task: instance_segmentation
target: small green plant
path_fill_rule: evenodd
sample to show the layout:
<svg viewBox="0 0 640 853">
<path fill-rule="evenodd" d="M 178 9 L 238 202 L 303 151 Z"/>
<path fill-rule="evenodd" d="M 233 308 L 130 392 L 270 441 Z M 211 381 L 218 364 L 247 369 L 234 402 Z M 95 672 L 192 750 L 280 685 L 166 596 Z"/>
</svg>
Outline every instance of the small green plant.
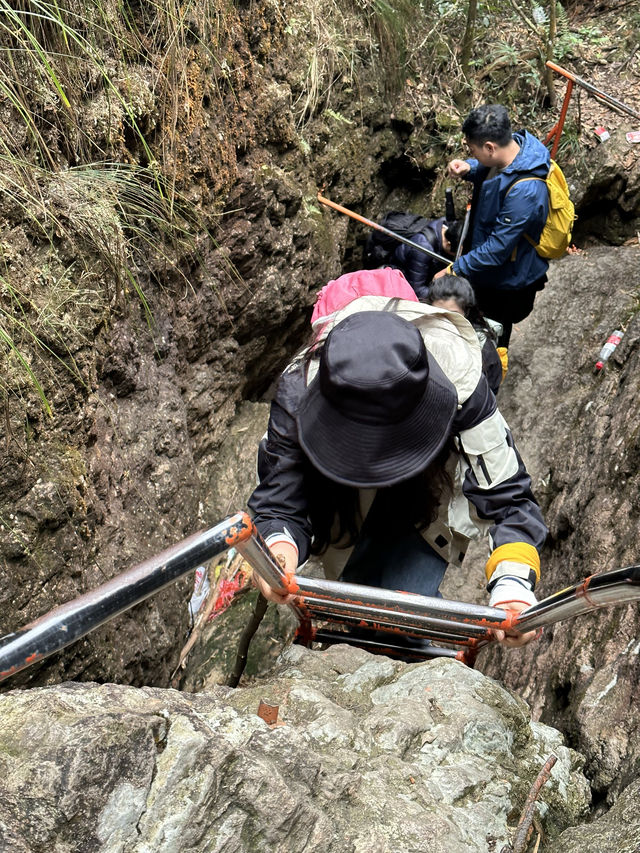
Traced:
<svg viewBox="0 0 640 853">
<path fill-rule="evenodd" d="M 0 377 L 0 393 L 6 398 L 9 393 L 13 391 L 13 387 L 7 382 L 8 366 L 12 360 L 17 364 L 19 369 L 28 379 L 32 386 L 36 391 L 46 415 L 52 415 L 52 410 L 43 388 L 37 376 L 26 357 L 22 353 L 9 333 L 3 326 L 3 321 L 8 319 L 11 325 L 16 325 L 15 319 L 7 315 L 5 311 L 0 308 L 0 364 L 3 360 L 7 366 Z"/>
<path fill-rule="evenodd" d="M 355 123 L 340 113 L 328 108 L 323 112 L 328 116 L 336 121 L 345 124 L 352 125 Z"/>
</svg>

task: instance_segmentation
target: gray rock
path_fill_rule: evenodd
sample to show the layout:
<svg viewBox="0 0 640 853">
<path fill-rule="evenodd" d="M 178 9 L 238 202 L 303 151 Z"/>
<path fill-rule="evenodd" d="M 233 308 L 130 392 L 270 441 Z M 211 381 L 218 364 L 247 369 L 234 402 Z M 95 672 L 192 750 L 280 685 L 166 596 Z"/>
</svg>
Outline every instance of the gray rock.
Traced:
<svg viewBox="0 0 640 853">
<path fill-rule="evenodd" d="M 406 853 L 474 853 L 501 850 L 518 818 L 529 787 L 551 751 L 560 758 L 538 801 L 543 825 L 551 837 L 581 819 L 589 805 L 589 787 L 581 771 L 582 758 L 564 746 L 559 732 L 531 722 L 528 706 L 489 678 L 450 660 L 408 666 L 343 645 L 318 653 L 294 645 L 282 655 L 271 678 L 235 691 L 223 687 L 199 694 L 111 685 L 77 684 L 10 692 L 0 697 L 0 846 L 2 850 L 63 853 L 185 853 L 193 851 L 296 851 Z M 279 723 L 270 728 L 256 713 L 260 700 L 279 706 Z"/>
<path fill-rule="evenodd" d="M 600 853 L 605 850 L 617 853 L 636 853 L 640 846 L 640 781 L 636 780 L 624 791 L 608 813 L 591 823 L 565 830 L 555 842 L 548 846 L 549 853 L 573 853 L 577 850 L 587 853 Z"/>
<path fill-rule="evenodd" d="M 549 284 L 537 298 L 534 311 L 515 331 L 510 348 L 511 367 L 499 400 L 527 465 L 551 532 L 542 558 L 542 579 L 537 593 L 542 597 L 595 573 L 637 563 L 640 516 L 639 432 L 640 414 L 640 325 L 637 296 L 640 291 L 640 247 L 588 250 L 586 254 L 568 257 L 552 265 Z M 496 649 L 479 660 L 483 671 L 501 678 L 531 704 L 535 717 L 565 732 L 571 745 L 587 757 L 587 772 L 594 787 L 611 802 L 635 778 L 640 749 L 638 736 L 640 664 L 639 649 L 640 611 L 637 605 L 608 608 L 546 629 L 541 640 L 514 656 Z M 599 376 L 593 370 L 601 345 L 614 328 L 626 327 L 625 337 Z"/>
</svg>

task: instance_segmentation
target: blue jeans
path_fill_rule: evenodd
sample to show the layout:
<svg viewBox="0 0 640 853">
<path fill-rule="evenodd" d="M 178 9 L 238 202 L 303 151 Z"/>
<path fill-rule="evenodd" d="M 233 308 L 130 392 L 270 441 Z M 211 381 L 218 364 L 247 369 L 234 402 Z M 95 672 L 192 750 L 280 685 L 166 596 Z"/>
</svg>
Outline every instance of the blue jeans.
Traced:
<svg viewBox="0 0 640 853">
<path fill-rule="evenodd" d="M 422 537 L 413 525 L 407 525 L 402 530 L 394 529 L 393 536 L 382 532 L 368 533 L 363 530 L 357 540 L 352 554 L 344 568 L 340 580 L 351 583 L 364 584 L 375 587 L 418 593 L 422 595 L 441 597 L 439 586 L 445 574 L 447 563 Z"/>
</svg>

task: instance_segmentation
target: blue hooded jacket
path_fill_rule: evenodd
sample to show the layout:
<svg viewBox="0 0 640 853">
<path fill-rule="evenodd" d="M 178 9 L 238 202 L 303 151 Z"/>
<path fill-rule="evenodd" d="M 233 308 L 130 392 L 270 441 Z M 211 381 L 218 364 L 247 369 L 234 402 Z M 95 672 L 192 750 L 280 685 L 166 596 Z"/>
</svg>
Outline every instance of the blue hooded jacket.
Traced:
<svg viewBox="0 0 640 853">
<path fill-rule="evenodd" d="M 489 180 L 484 180 L 490 170 L 473 159 L 466 160 L 472 167 L 464 178 L 474 183 L 474 201 L 471 249 L 453 264 L 453 272 L 469 279 L 475 288 L 487 287 L 508 290 L 523 288 L 542 278 L 548 268 L 548 261 L 539 256 L 525 234 L 537 243 L 547 218 L 548 210 L 548 193 L 545 181 L 530 180 L 519 183 L 507 193 L 508 189 L 520 178 L 534 176 L 545 179 L 550 167 L 550 156 L 546 147 L 535 137 L 523 129 L 513 135 L 521 149 L 512 163 Z"/>
</svg>

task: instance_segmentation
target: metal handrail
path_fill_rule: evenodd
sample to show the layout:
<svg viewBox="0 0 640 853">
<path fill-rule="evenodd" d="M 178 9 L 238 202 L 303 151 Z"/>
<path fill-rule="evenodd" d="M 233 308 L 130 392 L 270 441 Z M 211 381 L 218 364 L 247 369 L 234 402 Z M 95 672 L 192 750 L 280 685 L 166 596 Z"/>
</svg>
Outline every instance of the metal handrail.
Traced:
<svg viewBox="0 0 640 853">
<path fill-rule="evenodd" d="M 228 518 L 213 528 L 196 534 L 125 572 L 116 576 L 104 584 L 53 610 L 15 632 L 0 638 L 0 682 L 36 662 L 66 647 L 113 618 L 144 600 L 156 592 L 177 580 L 202 563 L 255 535 L 254 525 L 247 513 L 238 513 Z"/>
<path fill-rule="evenodd" d="M 541 601 L 516 616 L 501 609 L 367 586 L 310 578 L 284 572 L 278 564 L 247 513 L 236 513 L 210 529 L 196 534 L 121 574 L 95 589 L 53 610 L 17 631 L 0 638 L 0 682 L 69 645 L 231 547 L 235 547 L 272 589 L 295 596 L 291 605 L 299 621 L 298 637 L 304 642 L 354 642 L 372 650 L 401 653 L 419 660 L 441 654 L 472 662 L 479 648 L 492 641 L 492 629 L 531 631 L 607 606 L 640 600 L 640 566 L 632 566 L 592 576 Z M 463 651 L 435 647 L 401 647 L 394 644 L 393 635 L 429 639 L 467 648 Z M 365 629 L 366 637 L 357 637 L 313 625 L 314 620 Z"/>
<path fill-rule="evenodd" d="M 523 611 L 515 619 L 512 627 L 523 632 L 549 626 L 563 620 L 581 615 L 612 605 L 625 604 L 640 600 L 640 565 L 636 565 L 589 576 L 585 580 L 551 595 Z"/>
<path fill-rule="evenodd" d="M 363 224 L 388 236 L 397 241 L 402 243 L 447 265 L 451 262 L 451 258 L 447 258 L 422 245 L 391 230 L 386 227 L 326 198 L 319 191 L 316 196 L 319 202 Z"/>
<path fill-rule="evenodd" d="M 551 158 L 555 158 L 558 148 L 574 85 L 580 86 L 593 95 L 601 102 L 616 109 L 627 113 L 635 118 L 640 120 L 640 113 L 621 102 L 597 87 L 551 61 L 547 61 L 546 66 L 562 76 L 567 80 L 567 84 L 559 118 L 545 138 L 544 144 L 548 145 L 553 139 L 553 144 L 550 154 Z"/>
</svg>

